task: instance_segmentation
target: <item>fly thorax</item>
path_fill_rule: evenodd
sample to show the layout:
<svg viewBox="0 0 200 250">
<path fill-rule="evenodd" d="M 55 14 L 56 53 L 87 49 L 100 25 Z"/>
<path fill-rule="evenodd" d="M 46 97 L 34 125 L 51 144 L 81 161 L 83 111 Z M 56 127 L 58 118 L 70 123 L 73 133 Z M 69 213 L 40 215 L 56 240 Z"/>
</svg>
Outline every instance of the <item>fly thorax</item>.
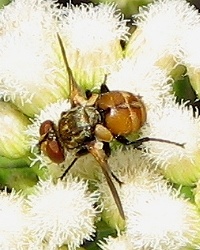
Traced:
<svg viewBox="0 0 200 250">
<path fill-rule="evenodd" d="M 81 106 L 77 106 L 61 114 L 61 118 L 59 122 L 58 127 L 59 136 L 62 142 L 64 147 L 68 149 L 73 149 L 78 148 L 82 146 L 88 141 L 89 141 L 93 140 L 94 136 L 94 129 L 96 125 L 96 124 L 100 123 L 101 119 L 99 112 L 93 107 Z"/>
</svg>

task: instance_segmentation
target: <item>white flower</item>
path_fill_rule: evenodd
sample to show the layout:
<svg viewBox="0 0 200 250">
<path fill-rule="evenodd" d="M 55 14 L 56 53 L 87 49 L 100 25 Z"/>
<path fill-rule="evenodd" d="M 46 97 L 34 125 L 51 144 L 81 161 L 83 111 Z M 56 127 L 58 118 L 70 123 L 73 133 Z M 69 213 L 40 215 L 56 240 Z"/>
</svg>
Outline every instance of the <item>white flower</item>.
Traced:
<svg viewBox="0 0 200 250">
<path fill-rule="evenodd" d="M 66 9 L 65 22 L 62 23 L 64 31 L 62 31 L 66 33 L 68 39 L 67 41 L 72 49 L 79 51 L 82 54 L 93 53 L 98 51 L 105 50 L 109 53 L 110 45 L 117 40 L 118 41 L 121 39 L 127 40 L 127 34 L 128 28 L 126 25 L 127 20 L 123 20 L 122 15 L 119 10 L 117 10 L 115 4 L 100 4 L 95 6 L 91 4 L 82 4 L 79 6 L 74 6 L 69 4 Z"/>
<path fill-rule="evenodd" d="M 58 32 L 66 49 L 70 67 L 73 69 L 77 82 L 87 87 L 93 86 L 102 82 L 105 74 L 105 68 L 109 65 L 114 64 L 117 59 L 122 57 L 122 49 L 120 45 L 120 39 L 127 39 L 128 29 L 125 21 L 114 5 L 106 5 L 100 4 L 99 6 L 87 5 L 82 4 L 79 8 L 69 4 L 67 8 L 59 8 L 54 0 L 38 0 L 31 1 L 25 0 L 21 1 L 17 0 L 4 8 L 0 12 L 0 26 L 2 34 L 0 38 L 1 45 L 0 50 L 0 83 L 1 91 L 0 95 L 6 100 L 10 100 L 16 104 L 23 112 L 30 116 L 38 112 L 50 102 L 53 102 L 68 95 L 67 75 L 56 33 Z"/>
<path fill-rule="evenodd" d="M 0 150 L 0 155 L 3 156 L 10 158 L 19 158 L 25 156 L 29 151 L 30 147 L 28 143 L 28 139 L 25 133 L 24 132 L 29 124 L 29 122 L 28 118 L 24 115 L 18 110 L 17 110 L 15 106 L 9 103 L 1 102 L 0 103 L 0 117 L 1 115 L 0 129 L 1 133 L 0 134 L 0 141 L 1 145 Z"/>
<path fill-rule="evenodd" d="M 111 169 L 114 173 L 123 183 L 117 190 L 120 196 L 125 215 L 125 235 L 133 245 L 133 249 L 141 249 L 164 250 L 179 249 L 183 246 L 194 245 L 198 242 L 199 234 L 199 229 L 200 215 L 198 212 L 196 207 L 188 201 L 179 197 L 180 192 L 172 189 L 167 182 L 161 175 L 156 172 L 151 164 L 145 161 L 141 153 L 137 150 L 128 150 L 126 151 L 118 151 L 110 158 L 109 163 Z M 102 194 L 102 200 L 105 209 L 103 217 L 110 226 L 121 229 L 119 217 L 116 216 L 116 207 L 104 180 L 99 186 L 99 189 Z"/>
<path fill-rule="evenodd" d="M 182 38 L 180 42 L 180 45 L 177 57 L 179 58 L 180 62 L 190 68 L 200 69 L 200 61 L 199 57 L 200 57 L 198 46 L 200 42 L 200 36 L 199 38 L 200 28 L 200 22 L 199 25 L 196 26 L 184 31 L 182 34 Z"/>
<path fill-rule="evenodd" d="M 190 81 L 191 84 L 198 96 L 199 98 L 200 94 L 200 87 L 199 83 L 200 73 L 200 59 L 199 48 L 198 46 L 200 42 L 199 31 L 200 33 L 200 24 L 193 27 L 192 27 L 188 30 L 184 30 L 180 43 L 180 44 L 177 49 L 177 57 L 180 63 L 186 65 L 187 69 L 187 73 L 189 77 Z"/>
<path fill-rule="evenodd" d="M 69 249 L 74 249 L 82 244 L 84 239 L 91 240 L 92 237 L 95 231 L 94 221 L 97 214 L 97 208 L 94 207 L 98 199 L 97 193 L 89 193 L 87 184 L 70 177 L 63 182 L 59 181 L 55 184 L 51 179 L 44 181 L 40 181 L 38 185 L 35 188 L 35 193 L 28 196 L 29 215 L 30 225 L 29 227 L 40 240 L 46 240 L 50 249 L 55 249 L 56 246 L 62 246 L 63 244 L 67 244 Z"/>
<path fill-rule="evenodd" d="M 197 113 L 193 116 L 193 110 L 191 107 L 187 107 L 183 104 L 180 105 L 175 103 L 174 99 L 169 98 L 164 104 L 148 114 L 147 124 L 143 126 L 141 137 L 148 137 L 169 140 L 178 143 L 184 144 L 184 148 L 173 144 L 151 141 L 144 144 L 147 149 L 144 153 L 148 159 L 153 160 L 157 166 L 162 168 L 165 175 L 169 177 L 172 181 L 183 184 L 194 184 L 200 176 L 200 169 L 199 164 L 200 156 L 200 139 L 199 135 L 200 127 L 200 119 Z"/>
<path fill-rule="evenodd" d="M 160 67 L 153 66 L 149 64 L 148 59 L 141 57 L 138 60 L 137 57 L 134 61 L 129 59 L 125 59 L 119 62 L 118 69 L 111 71 L 107 78 L 107 85 L 110 90 L 118 90 L 127 91 L 139 96 L 141 96 L 148 110 L 150 108 L 157 107 L 163 100 L 172 91 L 171 86 L 169 82 L 173 80 L 168 76 L 166 71 L 159 68 Z"/>
<path fill-rule="evenodd" d="M 10 194 L 6 191 L 2 191 L 0 194 L 0 201 L 1 205 L 0 212 L 0 249 L 15 249 L 19 250 L 24 249 L 22 250 L 30 249 L 32 248 L 28 248 L 32 246 L 34 241 L 36 247 L 36 243 L 35 239 L 33 240 L 32 236 L 29 232 L 27 226 L 26 208 L 25 206 L 24 197 L 18 193 L 14 192 L 13 190 Z"/>
<path fill-rule="evenodd" d="M 126 190 L 126 202 L 124 202 L 124 208 L 126 212 L 126 220 L 127 226 L 126 233 L 133 244 L 139 247 L 144 247 L 157 250 L 173 250 L 178 250 L 182 247 L 190 245 L 195 247 L 196 241 L 199 237 L 199 229 L 198 225 L 200 221 L 200 217 L 196 207 L 188 201 L 178 197 L 179 193 L 169 188 L 167 184 L 156 182 L 152 179 L 151 187 L 145 186 L 145 179 L 143 185 L 139 186 L 134 183 L 127 185 Z"/>
<path fill-rule="evenodd" d="M 142 32 L 143 39 L 146 44 L 151 48 L 153 53 L 162 53 L 169 49 L 169 52 L 174 50 L 174 46 L 179 40 L 184 30 L 188 30 L 200 23 L 200 16 L 198 15 L 198 11 L 194 6 L 190 5 L 187 1 L 183 0 L 158 0 L 150 4 L 146 7 L 140 8 L 140 12 L 135 15 L 135 23 Z"/>
<path fill-rule="evenodd" d="M 66 78 L 63 74 L 62 64 L 59 61 L 58 54 L 60 54 L 60 49 L 57 37 L 55 32 L 58 30 L 58 18 L 60 15 L 61 10 L 58 9 L 54 0 L 35 0 L 31 1 L 27 0 L 17 0 L 0 10 L 0 22 L 1 34 L 0 41 L 1 45 L 0 50 L 0 83 L 1 91 L 0 95 L 6 100 L 12 100 L 22 111 L 31 116 L 42 108 L 45 107 L 48 102 L 52 102 L 65 95 L 66 95 L 65 85 L 62 86 L 62 83 L 66 84 Z M 57 53 L 55 49 L 57 46 Z"/>
<path fill-rule="evenodd" d="M 149 185 L 149 189 L 151 189 L 151 185 L 153 185 L 152 179 L 154 178 L 154 181 L 160 181 L 162 178 L 153 172 L 152 173 L 148 170 L 153 167 L 147 162 L 142 159 L 141 152 L 138 150 L 123 150 L 119 149 L 110 156 L 109 161 L 109 165 L 110 169 L 115 175 L 123 184 L 120 186 L 113 178 L 113 182 L 116 188 L 122 203 L 122 207 L 124 207 L 124 197 L 127 198 L 125 191 L 126 187 L 132 179 L 134 180 L 136 176 L 138 185 L 142 185 L 148 183 Z M 104 219 L 111 227 L 116 228 L 123 229 L 125 225 L 124 221 L 119 214 L 117 207 L 111 194 L 111 192 L 104 178 L 103 177 L 97 185 L 100 193 L 101 193 L 102 202 L 104 209 L 102 215 Z M 126 217 L 126 211 L 124 211 L 125 215 Z"/>
<path fill-rule="evenodd" d="M 138 250 L 135 248 L 133 248 L 133 244 L 131 243 L 129 238 L 125 235 L 119 235 L 118 237 L 114 238 L 110 236 L 99 243 L 100 249 L 105 250 L 114 250 L 112 249 L 119 250 Z"/>
<path fill-rule="evenodd" d="M 158 65 L 164 68 L 170 72 L 176 64 L 176 58 L 177 51 L 180 47 L 180 42 L 184 33 L 196 26 L 200 24 L 200 16 L 194 6 L 190 6 L 188 2 L 184 0 L 158 0 L 150 4 L 146 7 L 140 8 L 140 12 L 134 16 L 135 20 L 135 23 L 137 27 L 136 32 L 134 32 L 130 40 L 126 49 L 126 55 L 132 58 L 138 57 L 141 55 L 154 65 Z"/>
<path fill-rule="evenodd" d="M 126 40 L 128 35 L 128 28 L 126 25 L 127 20 L 123 20 L 123 16 L 114 4 L 100 4 L 95 6 L 92 4 L 82 4 L 79 6 L 74 6 L 69 4 L 65 10 L 61 26 L 62 39 L 63 39 L 69 60 L 69 64 L 73 71 L 76 79 L 78 83 L 86 88 L 90 88 L 100 84 L 103 82 L 104 76 L 108 71 L 107 67 L 115 64 L 116 60 L 123 57 L 121 45 L 120 44 L 120 39 Z"/>
</svg>

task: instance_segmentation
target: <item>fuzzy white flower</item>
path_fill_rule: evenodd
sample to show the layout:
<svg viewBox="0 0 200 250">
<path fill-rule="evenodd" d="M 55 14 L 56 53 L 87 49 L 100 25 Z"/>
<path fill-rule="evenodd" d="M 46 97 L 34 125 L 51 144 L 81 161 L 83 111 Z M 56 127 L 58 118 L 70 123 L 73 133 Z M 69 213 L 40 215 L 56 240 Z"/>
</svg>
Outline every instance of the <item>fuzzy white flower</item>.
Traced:
<svg viewBox="0 0 200 250">
<path fill-rule="evenodd" d="M 68 42 L 73 49 L 79 51 L 81 54 L 90 53 L 103 50 L 109 50 L 109 46 L 114 42 L 122 39 L 126 40 L 128 27 L 126 25 L 127 20 L 123 20 L 122 15 L 119 10 L 117 10 L 115 4 L 100 4 L 96 6 L 89 4 L 82 4 L 79 6 L 74 6 L 69 4 L 66 10 L 66 22 L 62 24 L 65 29 L 65 32 L 68 33 Z"/>
<path fill-rule="evenodd" d="M 131 243 L 129 238 L 125 235 L 119 235 L 118 237 L 114 238 L 110 236 L 107 238 L 103 240 L 105 241 L 100 241 L 98 245 L 100 246 L 100 249 L 105 250 L 114 250 L 112 249 L 119 250 L 138 250 L 135 248 L 133 248 L 133 244 Z"/>
<path fill-rule="evenodd" d="M 60 47 L 59 46 L 57 37 L 55 32 L 58 30 L 58 18 L 60 15 L 61 10 L 58 9 L 54 0 L 35 0 L 31 1 L 27 0 L 15 0 L 12 3 L 0 10 L 0 24 L 1 34 L 0 41 L 1 45 L 0 50 L 0 86 L 1 90 L 0 94 L 4 99 L 13 101 L 22 111 L 31 116 L 42 108 L 45 107 L 48 102 L 54 102 L 66 94 L 65 86 L 66 78 L 63 74 L 62 63 L 59 62 Z"/>
<path fill-rule="evenodd" d="M 126 185 L 133 179 L 137 176 L 137 181 L 139 185 L 143 185 L 143 182 L 149 184 L 149 188 L 151 189 L 152 181 L 153 177 L 156 182 L 163 179 L 152 171 L 152 175 L 149 171 L 150 167 L 151 167 L 149 163 L 142 159 L 141 152 L 137 150 L 123 150 L 119 149 L 111 155 L 109 159 L 109 163 L 110 169 L 117 177 L 123 183 L 121 186 L 113 179 L 114 184 L 116 188 L 122 203 L 122 207 L 123 207 Z M 104 178 L 103 177 L 97 185 L 99 190 L 101 194 L 102 202 L 104 209 L 102 215 L 104 219 L 111 227 L 116 228 L 123 229 L 125 225 L 124 221 L 119 214 L 117 207 L 111 194 L 111 192 Z M 126 211 L 124 211 L 125 215 L 126 217 Z"/>
<path fill-rule="evenodd" d="M 150 108 L 157 107 L 163 100 L 172 91 L 170 83 L 172 81 L 165 70 L 160 69 L 159 67 L 153 66 L 144 58 L 140 57 L 138 60 L 137 57 L 134 61 L 129 59 L 125 59 L 119 62 L 117 70 L 111 71 L 107 78 L 107 85 L 110 90 L 117 90 L 128 91 L 136 95 L 141 96 L 148 110 Z"/>
<path fill-rule="evenodd" d="M 67 8 L 59 8 L 54 0 L 41 1 L 16 0 L 4 8 L 0 12 L 0 26 L 2 34 L 0 38 L 1 45 L 0 52 L 1 63 L 0 64 L 0 84 L 1 90 L 0 94 L 4 99 L 13 101 L 22 111 L 31 116 L 49 103 L 67 96 L 68 88 L 67 83 L 67 74 L 65 70 L 56 32 L 58 32 L 66 48 L 68 58 L 70 58 L 69 63 L 75 73 L 77 82 L 89 87 L 102 83 L 105 73 L 105 68 L 109 65 L 113 64 L 118 58 L 122 57 L 122 49 L 120 45 L 120 39 L 127 39 L 128 28 L 120 13 L 114 5 L 102 5 L 96 6 L 82 4 L 79 8 L 69 4 Z M 101 77 L 96 79 L 95 75 Z"/>
<path fill-rule="evenodd" d="M 175 103 L 174 99 L 169 98 L 164 105 L 158 107 L 153 112 L 149 111 L 147 122 L 149 123 L 143 126 L 141 137 L 147 137 L 169 140 L 178 143 L 184 144 L 184 148 L 179 146 L 167 143 L 157 142 L 150 142 L 144 143 L 147 149 L 144 153 L 148 159 L 153 160 L 155 164 L 163 169 L 163 173 L 176 183 L 187 184 L 191 185 L 197 181 L 200 176 L 200 171 L 199 162 L 200 158 L 199 154 L 200 146 L 200 139 L 199 135 L 200 127 L 200 119 L 197 113 L 194 116 L 192 107 L 187 107 L 183 104 L 180 105 Z"/>
<path fill-rule="evenodd" d="M 190 68 L 192 67 L 196 69 L 200 69 L 200 58 L 199 60 L 200 55 L 199 53 L 198 46 L 200 42 L 200 36 L 199 38 L 200 28 L 200 22 L 198 26 L 192 27 L 188 30 L 185 30 L 182 35 L 182 40 L 181 38 L 180 45 L 178 53 L 180 53 L 177 55 L 181 63 L 185 65 Z"/>
<path fill-rule="evenodd" d="M 119 10 L 117 10 L 115 4 L 100 4 L 95 6 L 92 4 L 82 4 L 79 6 L 74 6 L 69 4 L 65 10 L 61 27 L 62 37 L 65 43 L 68 58 L 70 58 L 69 63 L 73 70 L 77 82 L 86 87 L 86 88 L 94 86 L 103 82 L 104 76 L 108 71 L 107 67 L 114 64 L 118 58 L 122 58 L 122 49 L 120 45 L 120 39 L 126 40 L 128 35 L 128 28 L 126 25 L 127 20 L 124 20 L 122 15 Z"/>
<path fill-rule="evenodd" d="M 199 237 L 199 229 L 198 225 L 200 221 L 200 216 L 196 207 L 188 201 L 178 197 L 179 192 L 174 191 L 165 184 L 156 182 L 152 183 L 151 188 L 147 185 L 145 188 L 145 179 L 143 185 L 139 186 L 134 184 L 135 183 L 127 185 L 126 192 L 127 201 L 123 203 L 126 211 L 126 217 L 127 227 L 126 232 L 130 239 L 136 246 L 154 250 L 168 250 L 176 249 L 178 250 L 182 247 L 190 245 L 194 247 Z"/>
<path fill-rule="evenodd" d="M 170 72 L 176 64 L 175 58 L 177 46 L 179 46 L 182 38 L 183 31 L 189 30 L 195 26 L 200 24 L 200 16 L 194 6 L 190 6 L 188 2 L 184 0 L 158 0 L 150 4 L 146 7 L 140 8 L 140 12 L 134 16 L 136 21 L 135 22 L 137 29 L 133 34 L 130 40 L 126 50 L 127 55 L 131 57 L 137 57 L 141 55 L 146 55 L 146 59 L 154 65 L 160 65 L 161 67 L 166 69 Z"/>
<path fill-rule="evenodd" d="M 97 192 L 89 193 L 87 184 L 82 181 L 68 177 L 64 182 L 59 181 L 55 184 L 51 179 L 44 181 L 40 181 L 38 185 L 35 188 L 34 194 L 28 196 L 29 215 L 30 227 L 29 227 L 40 240 L 47 240 L 49 249 L 55 249 L 56 246 L 62 246 L 63 244 L 67 244 L 69 249 L 75 249 L 82 244 L 84 239 L 90 240 L 92 237 L 95 231 L 94 221 L 97 214 L 97 210 L 94 206 L 98 200 L 98 196 Z"/>
<path fill-rule="evenodd" d="M 30 147 L 28 143 L 28 139 L 25 133 L 24 132 L 29 124 L 29 122 L 28 118 L 24 115 L 18 110 L 17 110 L 15 106 L 1 101 L 0 104 L 0 114 L 1 118 L 0 127 L 0 141 L 1 145 L 0 150 L 0 155 L 3 156 L 10 158 L 19 158 L 25 156 L 29 151 Z"/>
<path fill-rule="evenodd" d="M 183 246 L 187 246 L 190 244 L 195 246 L 198 241 L 199 235 L 199 229 L 200 215 L 197 210 L 197 208 L 188 201 L 182 198 L 179 198 L 180 192 L 172 189 L 164 178 L 154 170 L 152 165 L 144 160 L 140 151 L 134 150 L 128 150 L 126 151 L 119 151 L 111 157 L 109 162 L 111 169 L 123 183 L 118 190 L 125 214 L 126 222 L 125 231 L 126 237 L 133 243 L 133 249 L 161 249 L 165 250 L 178 249 Z M 102 194 L 103 203 L 106 210 L 103 212 L 105 213 L 104 218 L 109 225 L 119 228 L 120 224 L 113 207 L 114 202 L 110 195 L 107 187 L 103 181 L 99 186 L 99 189 Z"/>
<path fill-rule="evenodd" d="M 179 62 L 187 66 L 187 73 L 189 76 L 190 81 L 194 89 L 198 96 L 199 98 L 200 96 L 200 87 L 199 83 L 200 73 L 200 59 L 199 48 L 198 46 L 200 42 L 200 36 L 199 38 L 200 28 L 200 23 L 198 26 L 192 27 L 189 30 L 185 30 L 182 35 L 182 40 L 181 38 L 180 44 L 177 49 L 177 58 Z"/>
<path fill-rule="evenodd" d="M 28 233 L 27 223 L 26 210 L 24 199 L 24 197 L 18 193 L 14 192 L 13 190 L 10 194 L 6 191 L 2 191 L 0 194 L 0 201 L 1 205 L 0 214 L 0 249 L 32 249 L 28 247 L 34 246 L 33 245 L 34 240 L 35 241 L 35 245 L 36 247 L 36 243 L 35 238 L 33 241 L 32 235 Z"/>
<path fill-rule="evenodd" d="M 198 10 L 191 4 L 184 0 L 158 0 L 150 4 L 146 7 L 140 9 L 140 13 L 135 15 L 136 19 L 135 24 L 142 29 L 145 34 L 148 41 L 150 40 L 152 44 L 156 45 L 161 44 L 165 46 L 169 45 L 173 46 L 174 42 L 174 33 L 178 35 L 182 35 L 182 28 L 190 29 L 190 28 L 195 26 L 200 23 L 200 17 L 198 14 Z M 156 33 L 162 35 L 156 38 L 154 36 L 156 30 Z"/>
</svg>

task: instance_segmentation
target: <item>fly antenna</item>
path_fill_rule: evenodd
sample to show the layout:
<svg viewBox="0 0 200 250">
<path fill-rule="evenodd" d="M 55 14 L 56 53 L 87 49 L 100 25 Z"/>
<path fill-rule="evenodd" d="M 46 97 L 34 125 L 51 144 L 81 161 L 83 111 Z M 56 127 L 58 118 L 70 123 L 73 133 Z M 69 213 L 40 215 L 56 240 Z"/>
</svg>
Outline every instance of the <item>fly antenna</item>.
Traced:
<svg viewBox="0 0 200 250">
<path fill-rule="evenodd" d="M 66 53 L 63 42 L 59 34 L 60 33 L 57 33 L 57 37 L 59 42 L 60 47 L 62 56 L 63 58 L 67 73 L 68 73 L 69 81 L 69 95 L 72 107 L 73 105 L 74 107 L 74 101 L 73 103 L 74 97 L 75 96 L 80 92 L 78 86 L 78 85 L 75 80 L 71 69 L 68 62 L 67 58 Z"/>
</svg>

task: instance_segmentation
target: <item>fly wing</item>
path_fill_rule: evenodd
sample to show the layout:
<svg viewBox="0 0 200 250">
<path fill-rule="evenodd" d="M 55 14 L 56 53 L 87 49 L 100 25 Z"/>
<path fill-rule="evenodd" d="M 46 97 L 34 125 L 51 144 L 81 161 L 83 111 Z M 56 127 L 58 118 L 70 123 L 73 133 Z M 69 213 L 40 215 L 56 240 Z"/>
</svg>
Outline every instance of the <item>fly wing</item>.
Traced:
<svg viewBox="0 0 200 250">
<path fill-rule="evenodd" d="M 116 204 L 120 214 L 123 219 L 125 219 L 124 211 L 122 205 L 122 204 L 117 191 L 115 187 L 111 178 L 111 172 L 109 166 L 107 162 L 107 157 L 103 149 L 100 149 L 96 148 L 94 142 L 92 145 L 92 143 L 87 146 L 89 152 L 93 155 L 100 165 L 107 182 L 111 191 Z"/>
<path fill-rule="evenodd" d="M 115 187 L 107 170 L 105 169 L 108 168 L 103 165 L 101 163 L 100 165 L 104 174 L 106 178 L 106 180 L 112 193 L 113 197 L 118 208 L 120 214 L 123 219 L 125 219 L 125 217 L 123 209 L 120 198 L 119 197 L 118 193 Z"/>
<path fill-rule="evenodd" d="M 75 107 L 78 104 L 84 100 L 85 102 L 85 100 L 84 96 L 75 79 L 74 78 L 73 74 L 68 62 L 65 49 L 61 38 L 59 34 L 57 32 L 57 35 L 61 51 L 61 52 L 64 62 L 68 74 L 69 82 L 69 98 L 71 103 L 71 107 Z"/>
</svg>

